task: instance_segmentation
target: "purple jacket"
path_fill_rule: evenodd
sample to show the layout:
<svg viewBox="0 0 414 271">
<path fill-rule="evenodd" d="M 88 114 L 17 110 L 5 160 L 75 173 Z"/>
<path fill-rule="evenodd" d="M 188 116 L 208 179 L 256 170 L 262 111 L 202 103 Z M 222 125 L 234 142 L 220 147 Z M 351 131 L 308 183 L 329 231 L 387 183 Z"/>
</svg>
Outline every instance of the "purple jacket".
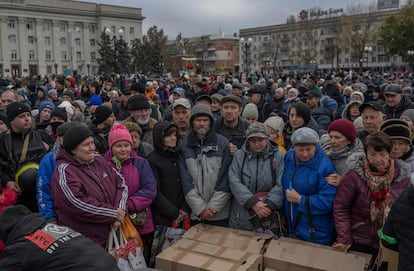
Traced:
<svg viewBox="0 0 414 271">
<path fill-rule="evenodd" d="M 105 246 L 111 225 L 116 221 L 117 213 L 118 208 L 126 209 L 127 191 L 124 180 L 120 174 L 119 174 L 109 166 L 104 157 L 96 156 L 93 162 L 87 165 L 78 163 L 72 156 L 62 149 L 60 149 L 56 158 L 58 166 L 54 173 L 51 183 L 51 191 L 59 224 L 67 226 L 81 233 L 100 245 Z"/>
<path fill-rule="evenodd" d="M 157 184 L 151 168 L 148 162 L 143 158 L 136 155 L 135 151 L 131 151 L 131 157 L 122 162 L 122 166 L 120 172 L 125 179 L 125 182 L 128 188 L 128 193 L 127 208 L 128 212 L 140 211 L 146 209 L 147 209 L 147 222 L 145 226 L 136 228 L 140 234 L 146 234 L 154 231 L 154 225 L 152 217 L 151 209 L 149 208 L 156 196 L 156 186 Z M 116 168 L 115 164 L 112 160 L 112 152 L 109 150 L 105 155 L 105 157 L 109 163 L 114 169 Z"/>
<path fill-rule="evenodd" d="M 363 166 L 362 157 L 355 157 L 351 156 L 347 161 L 350 169 L 344 177 L 338 189 L 334 203 L 334 221 L 337 234 L 337 243 L 352 244 L 354 243 L 376 248 L 379 244 L 379 240 L 376 234 L 371 234 L 370 206 L 371 202 L 369 199 L 370 190 L 366 182 Z M 410 167 L 404 162 L 400 160 L 395 160 L 395 175 L 390 188 L 393 202 L 409 184 L 410 180 Z"/>
</svg>

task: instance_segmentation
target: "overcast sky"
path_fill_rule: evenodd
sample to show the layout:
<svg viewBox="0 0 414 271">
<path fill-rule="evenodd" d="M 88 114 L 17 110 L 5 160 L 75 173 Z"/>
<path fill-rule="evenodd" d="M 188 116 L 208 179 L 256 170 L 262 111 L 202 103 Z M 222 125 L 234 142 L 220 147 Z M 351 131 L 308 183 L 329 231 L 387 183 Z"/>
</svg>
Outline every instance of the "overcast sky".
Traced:
<svg viewBox="0 0 414 271">
<path fill-rule="evenodd" d="M 142 8 L 142 13 L 146 18 L 143 22 L 143 34 L 146 34 L 148 28 L 154 25 L 163 30 L 169 39 L 175 39 L 180 31 L 184 37 L 188 37 L 200 35 L 224 33 L 227 34 L 238 33 L 240 29 L 281 24 L 286 23 L 286 19 L 291 15 L 297 16 L 302 9 L 308 10 L 314 7 L 319 7 L 325 10 L 342 8 L 346 10 L 347 6 L 361 4 L 367 5 L 378 2 L 371 0 L 344 0 L 340 1 L 324 0 L 315 1 L 305 0 L 211 0 L 205 1 L 183 0 L 82 0 L 82 1 Z M 405 3 L 407 0 L 400 0 L 400 3 Z"/>
</svg>

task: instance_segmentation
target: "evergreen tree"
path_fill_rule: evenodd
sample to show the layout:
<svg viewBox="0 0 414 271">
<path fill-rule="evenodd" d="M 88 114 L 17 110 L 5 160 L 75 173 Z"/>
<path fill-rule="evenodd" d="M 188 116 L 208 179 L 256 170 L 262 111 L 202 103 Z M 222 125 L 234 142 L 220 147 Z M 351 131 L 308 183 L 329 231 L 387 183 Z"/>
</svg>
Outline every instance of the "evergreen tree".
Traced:
<svg viewBox="0 0 414 271">
<path fill-rule="evenodd" d="M 113 42 L 109 36 L 105 34 L 105 31 L 103 31 L 100 36 L 100 41 L 98 42 L 99 48 L 98 52 L 100 56 L 97 60 L 99 67 L 99 72 L 105 74 L 103 75 L 109 76 L 111 73 L 113 69 L 114 62 L 114 57 L 115 55 L 113 47 Z"/>
</svg>

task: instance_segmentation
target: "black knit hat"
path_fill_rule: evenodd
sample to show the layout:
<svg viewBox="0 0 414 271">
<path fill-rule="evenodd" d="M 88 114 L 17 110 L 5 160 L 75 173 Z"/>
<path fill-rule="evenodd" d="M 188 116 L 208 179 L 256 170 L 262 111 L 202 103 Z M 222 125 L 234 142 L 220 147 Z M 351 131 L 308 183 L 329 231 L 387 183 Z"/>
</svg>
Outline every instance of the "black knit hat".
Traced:
<svg viewBox="0 0 414 271">
<path fill-rule="evenodd" d="M 112 115 L 113 113 L 112 109 L 107 106 L 98 106 L 95 111 L 93 119 L 93 123 L 95 124 L 99 124 L 102 123 Z"/>
<path fill-rule="evenodd" d="M 51 120 L 53 117 L 57 117 L 61 118 L 64 122 L 67 122 L 67 114 L 65 109 L 63 108 L 56 108 L 52 111 L 51 116 Z"/>
<path fill-rule="evenodd" d="M 73 150 L 81 143 L 86 139 L 91 136 L 93 136 L 91 130 L 87 127 L 83 125 L 79 125 L 74 127 L 73 127 L 68 130 L 63 137 L 63 149 L 65 149 L 69 154 Z"/>
<path fill-rule="evenodd" d="M 389 119 L 382 123 L 379 129 L 381 131 L 388 135 L 391 139 L 401 139 L 406 140 L 410 145 L 411 143 L 411 138 L 410 140 L 411 132 L 408 124 L 406 121 L 399 119 Z"/>
<path fill-rule="evenodd" d="M 142 95 L 143 94 L 139 94 L 133 96 L 128 99 L 128 110 L 132 111 L 135 110 L 146 109 L 150 109 L 150 104 L 146 96 Z"/>
<path fill-rule="evenodd" d="M 134 84 L 133 82 L 130 88 L 130 91 L 135 91 L 141 93 L 145 93 L 145 87 L 142 83 L 138 82 L 135 82 Z"/>
<path fill-rule="evenodd" d="M 58 127 L 56 130 L 56 135 L 61 137 L 70 129 L 76 126 L 82 125 L 81 123 L 74 121 L 70 121 L 72 122 L 67 122 L 60 125 Z"/>
<path fill-rule="evenodd" d="M 27 112 L 30 113 L 30 109 L 25 103 L 19 102 L 14 102 L 9 105 L 8 105 L 6 109 L 9 122 L 13 121 L 19 114 Z"/>
<path fill-rule="evenodd" d="M 4 209 L 2 213 L 0 213 L 0 240 L 1 240 L 5 243 L 6 243 L 9 235 L 12 231 L 17 223 L 24 217 L 32 213 L 29 209 L 22 205 L 17 205 L 15 206 L 11 206 Z"/>
</svg>

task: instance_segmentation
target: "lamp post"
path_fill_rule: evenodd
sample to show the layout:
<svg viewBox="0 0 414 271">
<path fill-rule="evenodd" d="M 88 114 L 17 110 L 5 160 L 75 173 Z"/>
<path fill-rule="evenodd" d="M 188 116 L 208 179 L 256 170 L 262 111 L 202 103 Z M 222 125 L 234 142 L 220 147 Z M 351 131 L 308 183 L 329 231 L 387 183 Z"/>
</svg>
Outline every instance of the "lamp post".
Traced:
<svg viewBox="0 0 414 271">
<path fill-rule="evenodd" d="M 369 54 L 371 54 L 373 50 L 374 49 L 370 46 L 366 46 L 365 45 L 364 50 L 366 53 L 366 67 L 368 70 L 369 62 Z"/>
<path fill-rule="evenodd" d="M 408 59 L 408 63 L 411 69 L 412 72 L 411 64 L 411 61 L 414 56 L 414 50 L 408 50 L 407 53 Z"/>
<path fill-rule="evenodd" d="M 57 74 L 58 62 L 57 64 L 55 61 L 54 65 L 55 71 L 56 76 Z"/>
<path fill-rule="evenodd" d="M 88 76 L 90 76 L 90 68 L 91 64 L 92 63 L 88 62 L 87 62 L 86 66 L 87 64 Z"/>
<path fill-rule="evenodd" d="M 245 69 L 246 79 L 247 81 L 248 73 L 248 50 L 250 47 L 253 40 L 250 37 L 246 39 L 243 36 L 240 40 L 242 46 L 244 50 L 245 56 Z"/>
<path fill-rule="evenodd" d="M 118 62 L 117 64 L 118 58 L 118 52 L 116 44 L 116 34 L 115 32 L 112 38 L 113 43 L 114 57 L 114 62 L 112 68 L 112 69 L 115 73 L 117 66 L 118 68 Z M 119 29 L 117 32 L 121 40 L 124 34 L 124 30 L 123 29 Z M 105 33 L 109 38 L 112 32 L 111 29 L 107 28 L 105 29 Z"/>
</svg>

